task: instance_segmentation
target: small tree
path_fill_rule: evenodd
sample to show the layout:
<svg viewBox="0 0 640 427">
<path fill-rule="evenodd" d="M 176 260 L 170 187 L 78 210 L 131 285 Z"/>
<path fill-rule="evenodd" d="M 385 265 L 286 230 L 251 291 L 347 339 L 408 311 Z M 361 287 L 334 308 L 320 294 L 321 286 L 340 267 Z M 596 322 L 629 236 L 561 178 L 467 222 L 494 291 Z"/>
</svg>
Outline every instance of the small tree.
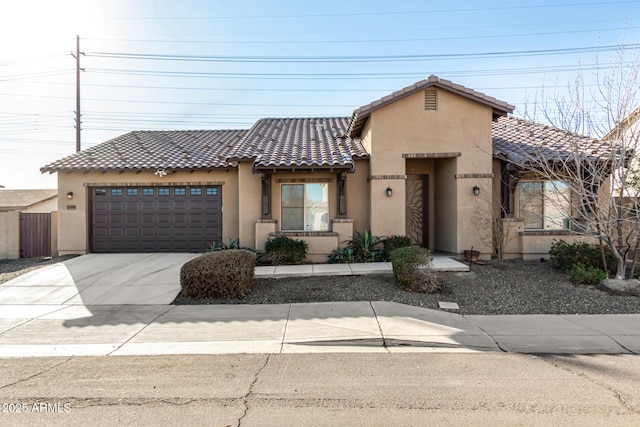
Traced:
<svg viewBox="0 0 640 427">
<path fill-rule="evenodd" d="M 531 173 L 544 180 L 565 182 L 570 190 L 560 196 L 572 204 L 571 228 L 582 235 L 593 237 L 612 250 L 617 262 L 616 279 L 626 278 L 626 267 L 628 259 L 635 261 L 639 243 L 638 223 L 640 219 L 638 205 L 640 191 L 637 162 L 634 157 L 639 151 L 639 87 L 638 72 L 640 62 L 635 51 L 624 45 L 620 48 L 617 62 L 602 67 L 596 58 L 595 86 L 588 85 L 581 72 L 569 87 L 568 95 L 559 95 L 557 91 L 547 99 L 543 91 L 540 110 L 533 112 L 533 120 L 540 114 L 555 127 L 565 131 L 562 141 L 542 141 L 534 146 L 519 147 L 515 144 L 509 148 L 518 154 L 504 159 L 525 173 Z"/>
<path fill-rule="evenodd" d="M 479 195 L 474 198 L 475 209 L 479 212 L 484 212 L 491 209 L 491 216 L 479 215 L 473 217 L 473 222 L 477 229 L 482 231 L 479 234 L 481 240 L 486 244 L 492 247 L 493 251 L 493 255 L 498 262 L 503 262 L 508 245 L 517 237 L 518 229 L 519 226 L 517 222 L 509 221 L 509 215 L 504 206 L 500 201 L 500 194 L 492 190 L 490 185 L 482 182 L 478 184 L 479 188 Z"/>
</svg>

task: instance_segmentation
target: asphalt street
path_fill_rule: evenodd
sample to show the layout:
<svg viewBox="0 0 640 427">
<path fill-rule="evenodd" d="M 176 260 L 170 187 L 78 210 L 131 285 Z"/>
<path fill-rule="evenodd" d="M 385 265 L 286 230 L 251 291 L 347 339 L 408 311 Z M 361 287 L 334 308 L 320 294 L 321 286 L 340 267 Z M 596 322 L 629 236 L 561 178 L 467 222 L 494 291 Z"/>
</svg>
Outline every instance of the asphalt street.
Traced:
<svg viewBox="0 0 640 427">
<path fill-rule="evenodd" d="M 268 426 L 308 426 L 362 425 L 373 426 L 444 425 L 473 425 L 510 426 L 517 425 L 640 426 L 640 355 L 532 355 L 501 353 L 436 354 L 290 354 L 73 357 L 0 359 L 0 426 L 147 425 Z"/>
</svg>

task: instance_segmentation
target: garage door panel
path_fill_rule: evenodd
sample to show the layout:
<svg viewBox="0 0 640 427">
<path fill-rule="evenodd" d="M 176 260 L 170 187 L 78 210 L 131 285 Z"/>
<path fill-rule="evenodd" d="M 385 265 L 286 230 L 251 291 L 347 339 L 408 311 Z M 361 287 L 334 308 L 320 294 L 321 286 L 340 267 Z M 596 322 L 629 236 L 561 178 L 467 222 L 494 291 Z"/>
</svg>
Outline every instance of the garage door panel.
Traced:
<svg viewBox="0 0 640 427">
<path fill-rule="evenodd" d="M 220 242 L 222 233 L 221 188 L 208 186 L 196 187 L 102 187 L 90 190 L 92 215 L 91 246 L 93 252 L 153 252 L 158 251 L 199 252 L 207 250 L 212 241 Z"/>
</svg>

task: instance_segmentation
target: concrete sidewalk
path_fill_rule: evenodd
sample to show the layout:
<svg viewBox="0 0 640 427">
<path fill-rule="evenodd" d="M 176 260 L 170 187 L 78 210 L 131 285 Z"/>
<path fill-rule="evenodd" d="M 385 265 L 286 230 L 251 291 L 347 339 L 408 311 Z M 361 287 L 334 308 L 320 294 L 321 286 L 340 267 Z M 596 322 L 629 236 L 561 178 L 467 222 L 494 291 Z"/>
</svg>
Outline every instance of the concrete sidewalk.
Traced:
<svg viewBox="0 0 640 427">
<path fill-rule="evenodd" d="M 388 273 L 392 273 L 392 267 L 390 262 L 374 262 L 372 263 L 334 264 L 316 264 L 294 265 L 272 266 L 258 266 L 255 270 L 255 278 L 276 278 L 295 277 L 316 276 L 359 275 Z M 435 271 L 446 272 L 468 272 L 469 268 L 468 264 L 464 264 L 445 255 L 434 254 L 431 268 Z"/>
<path fill-rule="evenodd" d="M 0 357 L 192 354 L 371 352 L 381 353 L 426 352 L 495 352 L 502 351 L 522 353 L 618 354 L 631 353 L 640 354 L 640 314 L 626 315 L 534 315 L 512 316 L 467 316 L 387 302 L 336 302 L 326 303 L 270 305 L 198 305 L 193 306 L 149 305 L 108 306 L 60 305 L 0 305 Z"/>
</svg>

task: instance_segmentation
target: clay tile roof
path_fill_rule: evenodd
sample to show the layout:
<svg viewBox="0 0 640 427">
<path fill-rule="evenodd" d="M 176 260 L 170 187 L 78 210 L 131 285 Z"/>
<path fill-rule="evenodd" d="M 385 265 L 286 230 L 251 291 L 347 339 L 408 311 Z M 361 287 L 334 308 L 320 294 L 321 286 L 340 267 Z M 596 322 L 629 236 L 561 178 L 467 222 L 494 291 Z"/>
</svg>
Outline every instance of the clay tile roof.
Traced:
<svg viewBox="0 0 640 427">
<path fill-rule="evenodd" d="M 247 130 L 204 130 L 202 131 L 136 131 L 125 134 L 54 162 L 41 168 L 41 172 L 104 170 L 139 170 L 163 168 L 172 169 L 193 169 L 227 167 L 235 167 L 236 163 L 229 163 L 228 158 L 238 141 L 246 134 Z"/>
<path fill-rule="evenodd" d="M 553 162 L 567 161 L 579 156 L 593 161 L 610 158 L 612 146 L 609 142 L 561 130 L 553 127 L 514 117 L 501 117 L 492 124 L 493 156 L 511 162 L 522 165 L 541 157 L 545 160 Z"/>
<path fill-rule="evenodd" d="M 39 202 L 54 198 L 57 196 L 58 191 L 54 189 L 15 190 L 0 189 L 0 210 L 13 210 L 24 209 Z"/>
<path fill-rule="evenodd" d="M 354 159 L 367 158 L 368 154 L 359 141 L 342 137 L 347 129 L 348 117 L 323 117 L 321 118 L 268 118 L 259 120 L 237 146 L 233 160 L 253 160 L 254 169 L 301 168 L 334 168 L 354 170 Z"/>
<path fill-rule="evenodd" d="M 427 79 L 422 80 L 373 102 L 363 106 L 355 110 L 350 118 L 349 125 L 346 135 L 350 137 L 357 137 L 364 126 L 371 113 L 376 110 L 400 99 L 432 86 L 439 87 L 478 102 L 493 107 L 494 115 L 501 116 L 513 112 L 514 106 L 469 88 L 438 77 L 439 76 L 431 75 Z"/>
</svg>

